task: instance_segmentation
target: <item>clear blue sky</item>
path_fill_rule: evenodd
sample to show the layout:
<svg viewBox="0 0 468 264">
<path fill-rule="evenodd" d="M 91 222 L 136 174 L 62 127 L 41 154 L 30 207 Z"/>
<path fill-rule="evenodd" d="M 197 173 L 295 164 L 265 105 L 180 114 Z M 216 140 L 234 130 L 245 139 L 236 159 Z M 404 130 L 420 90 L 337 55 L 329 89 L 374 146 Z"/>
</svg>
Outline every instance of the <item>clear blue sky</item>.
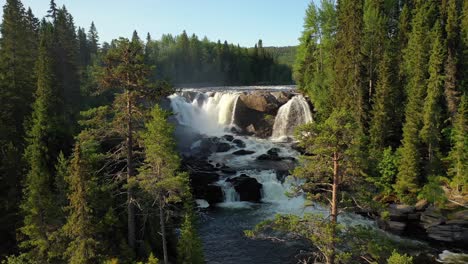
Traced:
<svg viewBox="0 0 468 264">
<path fill-rule="evenodd" d="M 148 31 L 154 38 L 158 38 L 164 33 L 179 34 L 185 29 L 189 34 L 196 33 L 200 38 L 206 35 L 211 40 L 224 40 L 247 47 L 252 46 L 261 37 L 265 46 L 279 46 L 296 45 L 302 29 L 304 15 L 307 6 L 311 0 L 56 0 L 57 6 L 65 5 L 74 18 L 76 26 L 80 26 L 88 29 L 91 21 L 95 22 L 101 41 L 108 41 L 119 36 L 130 37 L 135 28 L 143 38 Z M 49 0 L 22 0 L 23 4 L 32 8 L 35 15 L 41 18 L 45 15 L 49 5 Z M 7 0 L 0 0 L 2 7 Z"/>
</svg>

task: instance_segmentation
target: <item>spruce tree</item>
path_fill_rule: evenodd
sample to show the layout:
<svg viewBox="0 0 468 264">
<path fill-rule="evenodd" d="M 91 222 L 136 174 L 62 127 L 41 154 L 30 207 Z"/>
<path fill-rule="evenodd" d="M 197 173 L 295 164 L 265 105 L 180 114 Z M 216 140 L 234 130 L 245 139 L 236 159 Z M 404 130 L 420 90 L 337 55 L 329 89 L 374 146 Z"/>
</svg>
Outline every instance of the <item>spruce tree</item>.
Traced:
<svg viewBox="0 0 468 264">
<path fill-rule="evenodd" d="M 64 119 L 61 111 L 62 107 L 61 93 L 56 85 L 53 67 L 52 41 L 53 27 L 50 23 L 43 21 L 41 27 L 41 33 L 39 49 L 39 56 L 36 67 L 38 80 L 37 84 L 36 99 L 34 104 L 30 127 L 27 134 L 27 147 L 25 151 L 25 156 L 29 170 L 25 180 L 24 193 L 22 208 L 25 216 L 23 226 L 21 230 L 25 237 L 21 245 L 28 253 L 30 259 L 44 263 L 49 262 L 49 250 L 53 247 L 49 238 L 60 226 L 60 209 L 57 205 L 54 197 L 55 163 L 63 145 L 63 135 Z"/>
<path fill-rule="evenodd" d="M 30 114 L 34 91 L 36 86 L 34 67 L 37 55 L 37 21 L 30 8 L 26 12 L 20 0 L 8 0 L 3 7 L 3 20 L 0 29 L 1 36 L 0 41 L 0 156 L 0 208 L 2 214 L 0 218 L 0 237 L 5 238 L 0 249 L 0 256 L 6 248 L 13 251 L 16 238 L 15 229 L 17 228 L 16 224 L 21 221 L 18 214 L 21 194 L 20 182 L 24 179 L 23 172 L 25 165 L 21 157 L 24 150 L 24 139 L 25 135 L 24 124 Z"/>
<path fill-rule="evenodd" d="M 459 1 L 455 0 L 447 0 L 445 11 L 446 15 L 445 27 L 446 37 L 446 44 L 447 48 L 446 51 L 447 55 L 444 67 L 445 68 L 444 91 L 448 112 L 452 118 L 456 112 L 456 111 L 461 95 L 461 89 L 456 86 L 460 85 L 460 76 L 459 78 L 460 70 L 460 46 L 461 41 L 460 37 L 459 20 L 460 15 L 459 11 L 460 7 Z"/>
<path fill-rule="evenodd" d="M 92 22 L 87 36 L 88 42 L 89 53 L 92 55 L 96 55 L 99 49 L 99 39 L 97 30 L 95 25 L 94 22 Z"/>
<path fill-rule="evenodd" d="M 97 144 L 94 140 L 86 138 L 82 136 L 78 140 L 75 145 L 72 159 L 70 163 L 70 176 L 67 177 L 70 191 L 68 197 L 69 201 L 67 222 L 63 228 L 65 233 L 70 240 L 65 253 L 68 259 L 68 263 L 75 264 L 95 263 L 97 255 L 97 242 L 95 238 L 96 232 L 96 224 L 93 220 L 93 212 L 90 203 L 95 187 L 93 180 L 94 168 L 95 159 L 99 157 L 95 151 Z"/>
<path fill-rule="evenodd" d="M 454 125 L 452 133 L 452 147 L 447 158 L 449 164 L 448 175 L 451 179 L 451 185 L 454 195 L 468 195 L 468 97 L 465 95 L 461 97 L 461 102 L 456 115 L 455 116 Z"/>
<path fill-rule="evenodd" d="M 427 94 L 424 101 L 423 114 L 423 126 L 420 132 L 421 138 L 426 147 L 426 175 L 437 175 L 440 168 L 440 149 L 441 133 L 443 109 L 442 108 L 443 102 L 442 98 L 443 94 L 444 82 L 443 64 L 444 64 L 445 53 L 444 44 L 442 38 L 442 30 L 440 24 L 437 22 L 433 29 L 431 36 L 432 42 L 432 48 L 429 63 L 429 78 L 427 84 Z"/>
<path fill-rule="evenodd" d="M 181 229 L 181 233 L 177 248 L 178 252 L 178 263 L 183 264 L 201 264 L 205 263 L 203 254 L 202 243 L 200 239 L 197 234 L 195 223 L 195 217 L 191 209 L 185 214 L 183 223 Z"/>
<path fill-rule="evenodd" d="M 405 111 L 405 122 L 403 128 L 403 137 L 401 149 L 401 157 L 395 189 L 398 195 L 399 199 L 405 202 L 412 202 L 414 201 L 423 181 L 421 173 L 422 167 L 421 152 L 421 140 L 419 136 L 419 132 L 423 125 L 423 118 L 422 114 L 427 84 L 427 72 L 428 56 L 430 48 L 429 34 L 434 17 L 434 3 L 431 1 L 418 1 L 415 10 L 412 22 L 412 30 L 410 34 L 407 48 L 404 50 L 405 68 L 405 74 L 407 77 L 407 84 L 406 91 L 408 100 Z"/>
<path fill-rule="evenodd" d="M 362 77 L 361 73 L 362 59 L 361 49 L 362 37 L 363 13 L 363 0 L 343 0 L 338 2 L 337 7 L 337 16 L 338 22 L 337 26 L 335 56 L 335 76 L 336 76 L 331 94 L 332 100 L 332 104 L 338 108 L 345 108 L 354 115 L 357 122 L 362 126 L 366 115 L 366 99 L 365 92 L 362 85 Z"/>
</svg>

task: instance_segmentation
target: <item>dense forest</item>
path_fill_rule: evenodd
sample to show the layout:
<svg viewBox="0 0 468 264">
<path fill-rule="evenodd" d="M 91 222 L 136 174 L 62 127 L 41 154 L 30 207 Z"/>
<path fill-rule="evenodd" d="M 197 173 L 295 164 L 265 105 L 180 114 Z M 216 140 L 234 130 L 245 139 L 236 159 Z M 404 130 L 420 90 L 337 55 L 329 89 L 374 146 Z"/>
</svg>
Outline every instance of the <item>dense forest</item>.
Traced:
<svg viewBox="0 0 468 264">
<path fill-rule="evenodd" d="M 344 263 L 362 260 L 383 262 L 385 244 L 374 235 L 360 241 L 364 233 L 351 229 L 343 230 L 337 220 L 339 214 L 346 210 L 361 211 L 379 211 L 382 219 L 389 218 L 388 204 L 419 205 L 429 203 L 434 212 L 441 211 L 455 212 L 466 209 L 468 201 L 468 130 L 467 113 L 468 97 L 468 0 L 418 1 L 341 0 L 337 1 L 323 0 L 318 8 L 312 3 L 307 10 L 304 27 L 294 67 L 294 77 L 300 90 L 311 98 L 316 112 L 316 121 L 299 129 L 297 136 L 305 153 L 293 174 L 306 181 L 297 192 L 305 192 L 311 200 L 322 202 L 330 207 L 330 216 L 324 223 L 323 218 L 311 215 L 300 218 L 293 216 L 279 216 L 274 220 L 263 223 L 248 235 L 255 237 L 256 233 L 268 228 L 288 232 L 307 240 L 323 254 L 317 258 L 327 263 Z M 411 258 L 395 253 L 387 263 L 411 263 Z"/>
<path fill-rule="evenodd" d="M 190 36 L 184 31 L 180 36 L 165 35 L 158 41 L 151 40 L 151 36 L 147 36 L 145 51 L 148 55 L 149 64 L 155 65 L 155 77 L 168 80 L 177 85 L 185 84 L 192 85 L 200 84 L 205 85 L 233 85 L 272 84 L 292 84 L 292 78 L 291 67 L 287 65 L 279 63 L 279 59 L 274 57 L 271 51 L 263 47 L 262 40 L 258 41 L 253 48 L 249 49 L 219 41 L 215 42 L 209 41 L 206 37 L 201 40 L 195 35 Z"/>
<path fill-rule="evenodd" d="M 468 0 L 322 0 L 320 6 L 309 4 L 299 47 L 266 48 L 260 39 L 252 49 L 190 36 L 184 31 L 179 36 L 165 35 L 154 41 L 149 34 L 142 40 L 135 30 L 131 39 L 122 38 L 101 44 L 94 22 L 89 29 L 76 28 L 71 13 L 51 0 L 47 16 L 40 20 L 18 0 L 6 0 L 0 32 L 0 211 L 0 261 L 11 264 L 30 263 L 204 263 L 201 241 L 197 233 L 197 217 L 188 176 L 177 153 L 173 126 L 168 120 L 171 114 L 158 105 L 161 100 L 174 92 L 174 86 L 290 84 L 293 76 L 299 91 L 309 97 L 314 106 L 314 122 L 298 128 L 296 136 L 302 155 L 293 175 L 302 181 L 295 194 L 305 195 L 308 200 L 328 205 L 331 215 L 325 219 L 316 215 L 280 215 L 244 232 L 248 238 L 259 238 L 264 230 L 275 230 L 309 242 L 315 260 L 330 263 L 412 263 L 412 257 L 397 252 L 405 249 L 359 227 L 342 228 L 338 216 L 345 211 L 376 213 L 385 219 L 389 204 L 415 205 L 423 202 L 436 208 L 455 212 L 468 206 Z"/>
<path fill-rule="evenodd" d="M 172 133 L 174 127 L 167 122 L 169 113 L 154 105 L 162 98 L 174 92 L 172 84 L 252 84 L 291 83 L 291 68 L 277 63 L 263 47 L 261 40 L 252 50 L 220 42 L 214 43 L 205 38 L 200 41 L 194 34 L 189 38 L 185 32 L 178 36 L 165 35 L 157 42 L 148 35 L 144 42 L 135 31 L 131 40 L 122 38 L 100 44 L 97 29 L 93 22 L 88 30 L 75 27 L 73 18 L 64 5 L 60 7 L 52 0 L 46 17 L 40 20 L 18 0 L 7 0 L 4 8 L 0 44 L 0 101 L 3 107 L 0 113 L 0 174 L 1 180 L 0 255 L 4 262 L 9 254 L 7 263 L 134 263 L 138 260 L 156 264 L 158 258 L 166 262 L 203 263 L 203 255 L 195 227 L 196 221 L 187 176 L 182 170 Z"/>
</svg>

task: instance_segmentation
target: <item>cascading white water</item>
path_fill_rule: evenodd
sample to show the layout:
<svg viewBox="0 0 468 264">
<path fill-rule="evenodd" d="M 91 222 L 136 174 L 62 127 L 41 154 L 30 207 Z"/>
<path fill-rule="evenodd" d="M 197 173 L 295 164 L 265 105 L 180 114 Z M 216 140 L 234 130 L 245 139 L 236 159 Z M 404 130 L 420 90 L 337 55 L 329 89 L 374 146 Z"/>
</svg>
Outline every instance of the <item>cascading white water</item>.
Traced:
<svg viewBox="0 0 468 264">
<path fill-rule="evenodd" d="M 208 135 L 219 135 L 223 134 L 228 126 L 233 125 L 235 114 L 235 108 L 240 95 L 240 93 L 232 92 L 218 92 L 214 93 L 197 93 L 192 101 L 182 94 L 174 94 L 169 97 L 173 111 L 175 112 L 177 121 L 182 125 L 189 127 L 200 133 Z"/>
<path fill-rule="evenodd" d="M 308 123 L 313 121 L 311 111 L 309 106 L 305 98 L 301 95 L 297 95 L 292 98 L 285 104 L 279 108 L 274 124 L 273 128 L 272 139 L 276 140 L 280 140 L 286 137 L 290 137 L 294 135 L 294 131 L 296 127 L 303 124 Z"/>
</svg>

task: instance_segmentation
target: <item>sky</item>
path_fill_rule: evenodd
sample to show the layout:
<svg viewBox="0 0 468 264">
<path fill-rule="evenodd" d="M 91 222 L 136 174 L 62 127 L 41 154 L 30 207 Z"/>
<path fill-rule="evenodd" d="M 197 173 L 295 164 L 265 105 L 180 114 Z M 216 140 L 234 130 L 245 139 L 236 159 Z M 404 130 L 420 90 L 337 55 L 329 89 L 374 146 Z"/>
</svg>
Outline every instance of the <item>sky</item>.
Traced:
<svg viewBox="0 0 468 264">
<path fill-rule="evenodd" d="M 284 46 L 297 45 L 303 24 L 303 20 L 307 6 L 311 0 L 55 0 L 58 6 L 65 5 L 74 18 L 76 26 L 88 28 L 92 21 L 94 21 L 100 37 L 100 41 L 109 41 L 120 36 L 130 37 L 135 28 L 143 39 L 148 31 L 154 39 L 159 39 L 161 35 L 166 33 L 179 34 L 185 29 L 189 35 L 194 33 L 200 37 L 206 36 L 213 41 L 221 40 L 247 47 L 253 46 L 261 38 L 265 46 Z M 50 0 L 22 0 L 25 7 L 30 6 L 36 16 L 42 18 L 48 9 Z M 6 0 L 0 0 L 1 6 L 5 4 Z M 0 14 L 4 13 L 0 9 Z"/>
</svg>

